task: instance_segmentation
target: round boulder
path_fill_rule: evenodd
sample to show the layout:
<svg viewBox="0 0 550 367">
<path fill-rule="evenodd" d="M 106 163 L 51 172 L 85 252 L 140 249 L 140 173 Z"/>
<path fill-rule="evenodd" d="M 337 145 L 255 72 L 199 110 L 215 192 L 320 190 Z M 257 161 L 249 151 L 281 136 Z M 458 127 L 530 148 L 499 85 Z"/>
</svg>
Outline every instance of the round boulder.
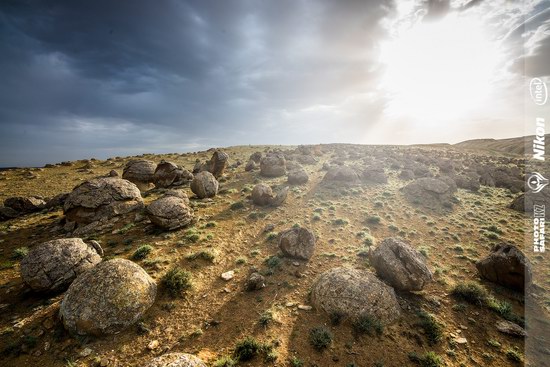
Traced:
<svg viewBox="0 0 550 367">
<path fill-rule="evenodd" d="M 210 198 L 216 196 L 218 191 L 219 184 L 213 174 L 207 171 L 203 171 L 196 174 L 190 185 L 192 192 L 200 198 Z"/>
<path fill-rule="evenodd" d="M 393 288 L 380 281 L 374 274 L 365 271 L 341 267 L 329 270 L 319 276 L 315 281 L 311 290 L 311 301 L 315 308 L 323 311 L 330 315 L 337 315 L 354 320 L 364 316 L 373 317 L 387 325 L 398 319 L 400 315 L 400 307 Z"/>
<path fill-rule="evenodd" d="M 323 179 L 323 182 L 334 182 L 350 184 L 357 183 L 360 179 L 358 173 L 353 169 L 347 166 L 331 166 L 328 170 Z"/>
<path fill-rule="evenodd" d="M 375 249 L 371 249 L 369 253 L 369 260 L 371 264 L 376 270 L 378 276 L 395 288 L 400 290 L 415 291 L 422 290 L 426 284 L 432 280 L 432 273 L 427 266 L 425 258 L 407 243 L 400 239 L 394 238 L 388 238 L 381 242 Z"/>
<path fill-rule="evenodd" d="M 277 177 L 282 176 L 286 174 L 286 161 L 284 155 L 276 153 L 272 153 L 262 158 L 261 157 L 260 166 L 260 175 L 267 177 Z"/>
<path fill-rule="evenodd" d="M 54 291 L 63 290 L 70 285 L 77 276 L 92 268 L 96 265 L 101 262 L 101 248 L 96 248 L 97 243 L 89 245 L 79 238 L 69 238 L 65 239 L 59 239 L 46 242 L 33 247 L 29 252 L 21 261 L 20 271 L 23 281 L 31 288 L 36 291 Z"/>
<path fill-rule="evenodd" d="M 61 303 L 60 316 L 66 329 L 73 334 L 82 335 L 94 335 L 115 334 L 138 321 L 151 306 L 154 302 L 156 296 L 157 286 L 154 280 L 139 266 L 131 261 L 124 259 L 113 259 L 99 264 L 89 271 L 84 273 L 73 282 L 66 293 Z"/>
<path fill-rule="evenodd" d="M 452 208 L 452 204 L 453 196 L 451 187 L 445 182 L 441 180 L 433 178 L 423 177 L 425 178 L 420 178 L 410 183 L 402 188 L 404 195 L 409 202 L 423 206 L 427 208 L 435 210 L 445 208 Z"/>
<path fill-rule="evenodd" d="M 164 229 L 171 230 L 183 227 L 192 222 L 194 214 L 193 210 L 187 206 L 188 202 L 184 199 L 176 196 L 165 196 L 154 201 L 146 207 L 147 216 L 153 224 Z"/>
<path fill-rule="evenodd" d="M 88 224 L 104 218 L 108 218 L 126 213 L 143 208 L 143 201 L 139 190 L 136 185 L 126 180 L 114 177 L 105 177 L 90 180 L 76 186 L 66 199 L 64 203 L 64 213 L 68 220 L 80 224 Z"/>
<path fill-rule="evenodd" d="M 531 283 L 532 277 L 532 270 L 530 262 L 520 250 L 515 246 L 507 243 L 503 243 L 495 246 L 487 257 L 477 262 L 476 267 L 482 277 L 503 286 L 517 290 L 522 291 Z"/>
<path fill-rule="evenodd" d="M 151 188 L 154 181 L 154 175 L 156 168 L 156 164 L 152 161 L 141 159 L 134 159 L 127 162 L 123 170 L 122 178 L 127 180 L 135 184 L 141 191 L 145 191 Z"/>
<path fill-rule="evenodd" d="M 190 354 L 182 353 L 170 353 L 154 358 L 147 363 L 144 367 L 208 367 L 202 360 L 195 356 Z"/>
<path fill-rule="evenodd" d="M 253 203 L 257 205 L 262 206 L 270 205 L 273 198 L 273 192 L 270 186 L 261 183 L 256 185 L 255 185 L 252 191 L 251 196 Z"/>
<path fill-rule="evenodd" d="M 309 179 L 309 177 L 307 173 L 304 168 L 301 167 L 296 169 L 289 172 L 288 177 L 288 183 L 292 185 L 299 185 L 307 183 Z"/>
<path fill-rule="evenodd" d="M 162 160 L 157 166 L 154 173 L 153 180 L 155 187 L 160 188 L 166 188 L 175 186 L 179 186 L 183 185 L 192 180 L 193 176 L 190 172 L 175 164 L 171 162 L 166 161 Z"/>
<path fill-rule="evenodd" d="M 313 232 L 308 229 L 299 227 L 301 228 L 292 228 L 282 232 L 279 236 L 279 247 L 285 256 L 306 260 L 309 260 L 313 254 L 316 240 Z"/>
</svg>

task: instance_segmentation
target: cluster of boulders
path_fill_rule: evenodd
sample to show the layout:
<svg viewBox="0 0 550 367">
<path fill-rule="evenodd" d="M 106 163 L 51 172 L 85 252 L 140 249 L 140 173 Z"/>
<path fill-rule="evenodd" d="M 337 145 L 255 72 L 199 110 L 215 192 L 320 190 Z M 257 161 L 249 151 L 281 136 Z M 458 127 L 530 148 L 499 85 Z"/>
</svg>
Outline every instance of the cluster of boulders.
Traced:
<svg viewBox="0 0 550 367">
<path fill-rule="evenodd" d="M 318 309 L 323 311 L 332 316 L 336 315 L 341 318 L 355 320 L 364 317 L 378 320 L 384 324 L 390 324 L 398 319 L 400 315 L 400 307 L 394 289 L 401 291 L 419 291 L 425 288 L 433 278 L 432 273 L 426 263 L 426 258 L 401 238 L 389 238 L 382 241 L 376 248 L 369 250 L 369 261 L 376 271 L 377 276 L 367 271 L 341 267 L 332 269 L 320 275 L 313 284 L 310 295 L 312 304 Z"/>
<path fill-rule="evenodd" d="M 452 208 L 454 202 L 453 189 L 454 189 L 449 183 L 439 179 L 426 177 L 415 180 L 411 182 L 402 188 L 402 191 L 406 199 L 413 204 L 420 205 L 430 209 L 437 210 Z"/>
</svg>

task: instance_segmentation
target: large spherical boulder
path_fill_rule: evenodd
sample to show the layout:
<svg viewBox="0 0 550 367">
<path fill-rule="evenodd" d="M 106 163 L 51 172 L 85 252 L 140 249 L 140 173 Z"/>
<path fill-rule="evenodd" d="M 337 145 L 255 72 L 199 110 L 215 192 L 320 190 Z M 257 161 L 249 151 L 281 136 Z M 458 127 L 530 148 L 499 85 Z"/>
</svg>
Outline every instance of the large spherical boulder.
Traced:
<svg viewBox="0 0 550 367">
<path fill-rule="evenodd" d="M 202 360 L 195 356 L 190 354 L 182 353 L 170 353 L 154 358 L 147 363 L 144 367 L 208 367 Z"/>
<path fill-rule="evenodd" d="M 143 201 L 139 189 L 132 183 L 126 180 L 114 177 L 106 177 L 88 180 L 74 188 L 65 201 L 64 206 L 64 214 L 69 221 L 81 224 L 88 224 L 104 218 L 108 218 L 126 213 L 143 208 Z"/>
<path fill-rule="evenodd" d="M 380 281 L 374 274 L 364 271 L 341 267 L 329 270 L 319 276 L 313 284 L 310 295 L 312 304 L 316 309 L 324 311 L 329 315 L 336 315 L 354 320 L 364 316 L 375 318 L 385 324 L 389 324 L 397 320 L 400 315 L 400 307 L 393 288 Z"/>
<path fill-rule="evenodd" d="M 99 264 L 92 269 L 84 273 L 73 282 L 66 293 L 61 303 L 60 316 L 66 329 L 73 334 L 82 335 L 92 335 L 115 334 L 137 322 L 151 306 L 154 302 L 156 296 L 157 286 L 154 280 L 139 266 L 131 261 L 123 259 L 113 259 Z"/>
<path fill-rule="evenodd" d="M 403 187 L 402 190 L 406 199 L 410 202 L 430 209 L 436 210 L 446 208 L 452 208 L 453 202 L 452 188 L 445 182 L 441 180 L 433 178 L 424 177 L 416 180 Z"/>
<path fill-rule="evenodd" d="M 181 186 L 189 182 L 193 179 L 193 174 L 179 166 L 174 163 L 162 160 L 157 166 L 154 173 L 153 180 L 155 187 L 160 188 L 167 188 L 177 186 Z"/>
<path fill-rule="evenodd" d="M 257 205 L 262 206 L 270 205 L 274 195 L 271 187 L 262 183 L 255 185 L 252 191 L 251 196 L 253 203 Z"/>
<path fill-rule="evenodd" d="M 279 236 L 279 247 L 285 256 L 306 260 L 309 260 L 313 254 L 316 240 L 313 232 L 306 228 L 300 228 L 292 228 L 282 232 Z"/>
<path fill-rule="evenodd" d="M 260 175 L 267 177 L 277 177 L 282 176 L 286 174 L 286 161 L 284 155 L 279 153 L 272 153 L 260 159 Z"/>
<path fill-rule="evenodd" d="M 219 184 L 213 174 L 207 171 L 203 171 L 196 174 L 190 186 L 192 191 L 197 197 L 201 198 L 210 198 L 216 196 L 219 188 Z"/>
<path fill-rule="evenodd" d="M 189 203 L 185 199 L 175 196 L 170 195 L 158 199 L 149 204 L 146 209 L 147 215 L 151 222 L 159 227 L 169 230 L 172 230 L 183 227 L 192 222 L 194 214 L 193 210 L 187 205 Z"/>
<path fill-rule="evenodd" d="M 407 243 L 400 239 L 394 238 L 388 238 L 383 241 L 375 248 L 370 250 L 369 255 L 370 264 L 375 268 L 378 275 L 390 285 L 399 290 L 416 291 L 422 290 L 426 284 L 430 282 L 433 278 L 432 273 L 426 265 L 426 260 L 419 252 L 414 249 Z"/>
<path fill-rule="evenodd" d="M 523 253 L 515 246 L 510 244 L 502 243 L 494 247 L 489 255 L 476 263 L 476 267 L 482 277 L 506 287 L 522 291 L 531 283 L 532 277 L 532 270 L 530 262 Z"/>
<path fill-rule="evenodd" d="M 143 159 L 135 159 L 128 161 L 123 169 L 123 173 L 122 178 L 127 180 L 135 184 L 141 191 L 145 191 L 152 188 L 154 180 L 154 175 L 156 168 L 156 164 L 151 161 Z"/>
<path fill-rule="evenodd" d="M 92 268 L 101 261 L 101 249 L 96 247 L 97 243 L 89 245 L 79 238 L 69 238 L 65 239 L 59 239 L 46 242 L 33 247 L 25 257 L 21 260 L 20 269 L 21 276 L 24 282 L 31 288 L 36 291 L 54 291 L 63 290 L 71 284 L 76 277 Z"/>
</svg>

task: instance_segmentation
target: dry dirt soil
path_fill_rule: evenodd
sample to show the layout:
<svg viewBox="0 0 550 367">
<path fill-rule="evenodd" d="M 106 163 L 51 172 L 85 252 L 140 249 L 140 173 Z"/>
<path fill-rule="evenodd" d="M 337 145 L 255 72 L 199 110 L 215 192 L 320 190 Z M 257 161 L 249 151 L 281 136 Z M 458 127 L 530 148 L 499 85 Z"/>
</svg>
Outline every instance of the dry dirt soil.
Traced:
<svg viewBox="0 0 550 367">
<path fill-rule="evenodd" d="M 140 323 L 114 336 L 96 337 L 71 337 L 58 319 L 59 304 L 64 294 L 36 294 L 25 286 L 19 275 L 18 249 L 65 236 L 62 210 L 43 211 L 0 223 L 0 366 L 142 366 L 152 357 L 171 351 L 193 353 L 212 365 L 225 356 L 231 356 L 237 343 L 248 337 L 271 346 L 271 354 L 260 354 L 249 362 L 239 362 L 238 366 L 419 366 L 410 357 L 411 352 L 421 356 L 433 351 L 445 366 L 550 366 L 550 349 L 544 335 L 549 329 L 550 285 L 548 256 L 534 254 L 530 247 L 524 246 L 531 221 L 523 214 L 507 208 L 516 195 L 506 189 L 482 186 L 478 193 L 459 189 L 455 195 L 458 200 L 451 211 L 436 212 L 408 203 L 400 190 L 407 182 L 397 177 L 400 170 L 385 166 L 389 179 L 388 184 L 367 184 L 327 188 L 320 183 L 324 175 L 323 163 L 338 159 L 352 165 L 374 151 L 382 161 L 386 149 L 402 156 L 453 157 L 474 161 L 481 159 L 474 152 L 454 152 L 452 147 L 390 147 L 364 151 L 358 146 L 323 146 L 317 156 L 318 164 L 304 166 L 310 177 L 308 184 L 292 186 L 286 202 L 278 208 L 257 208 L 249 199 L 252 185 L 262 182 L 272 185 L 285 185 L 286 177 L 268 179 L 260 176 L 258 171 L 245 172 L 244 166 L 252 152 L 286 147 L 247 146 L 226 148 L 231 164 L 241 160 L 242 165 L 230 168 L 220 182 L 220 194 L 213 199 L 199 200 L 185 187 L 198 220 L 193 227 L 169 232 L 157 230 L 147 219 L 137 222 L 117 221 L 109 231 L 88 236 L 102 243 L 106 258 L 119 257 L 131 259 L 135 249 L 147 243 L 154 249 L 144 260 L 134 260 L 158 281 L 175 264 L 192 273 L 192 288 L 182 297 L 173 298 L 160 287 L 156 301 Z M 307 307 L 310 286 L 319 274 L 334 267 L 347 266 L 374 271 L 366 259 L 370 237 L 375 243 L 392 236 L 402 237 L 424 254 L 435 280 L 419 293 L 397 293 L 403 316 L 395 324 L 384 327 L 381 334 L 358 334 L 349 323 L 336 324 L 328 315 Z M 47 198 L 68 191 L 84 180 L 116 170 L 121 174 L 123 165 L 132 157 L 79 161 L 70 166 L 57 165 L 52 168 L 6 170 L 0 178 L 0 200 L 13 196 L 40 195 Z M 474 262 L 487 255 L 494 244 L 502 241 L 518 244 L 533 263 L 535 284 L 527 297 L 480 279 Z M 503 318 L 494 310 L 458 299 L 450 293 L 454 286 L 469 281 L 479 282 L 498 300 L 509 304 L 517 316 L 527 315 L 527 339 L 517 338 L 499 332 L 494 325 Z M 276 233 L 296 224 L 311 228 L 318 237 L 314 255 L 308 262 L 284 258 L 278 251 Z M 157 162 L 166 158 L 192 171 L 196 159 L 208 160 L 212 152 L 139 156 Z M 427 330 L 420 324 L 419 309 L 431 313 L 442 327 L 440 341 L 430 344 Z M 319 351 L 310 344 L 310 329 L 323 325 L 333 334 L 329 348 Z M 247 293 L 242 285 L 254 268 L 266 276 L 266 288 Z M 228 270 L 235 270 L 235 277 L 227 282 L 219 276 Z M 161 194 L 153 192 L 143 196 L 146 204 Z M 23 173 L 29 170 L 39 177 L 29 180 Z M 460 336 L 468 340 L 464 345 L 456 342 Z M 158 347 L 148 348 L 151 341 L 158 341 Z M 275 226 L 270 232 L 263 231 L 267 225 Z M 488 160 L 498 161 L 498 157 L 483 156 Z M 84 165 L 92 171 L 77 171 Z M 347 148 L 357 153 L 347 155 Z"/>
</svg>

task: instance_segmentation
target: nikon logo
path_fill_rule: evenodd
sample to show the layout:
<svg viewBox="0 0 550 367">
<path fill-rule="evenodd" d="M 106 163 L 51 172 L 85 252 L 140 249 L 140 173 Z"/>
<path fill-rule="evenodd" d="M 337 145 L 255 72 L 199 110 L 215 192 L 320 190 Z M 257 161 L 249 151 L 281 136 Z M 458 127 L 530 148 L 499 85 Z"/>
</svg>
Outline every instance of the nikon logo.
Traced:
<svg viewBox="0 0 550 367">
<path fill-rule="evenodd" d="M 533 159 L 544 161 L 545 149 L 545 119 L 540 117 L 536 119 L 535 139 L 533 139 Z"/>
</svg>

